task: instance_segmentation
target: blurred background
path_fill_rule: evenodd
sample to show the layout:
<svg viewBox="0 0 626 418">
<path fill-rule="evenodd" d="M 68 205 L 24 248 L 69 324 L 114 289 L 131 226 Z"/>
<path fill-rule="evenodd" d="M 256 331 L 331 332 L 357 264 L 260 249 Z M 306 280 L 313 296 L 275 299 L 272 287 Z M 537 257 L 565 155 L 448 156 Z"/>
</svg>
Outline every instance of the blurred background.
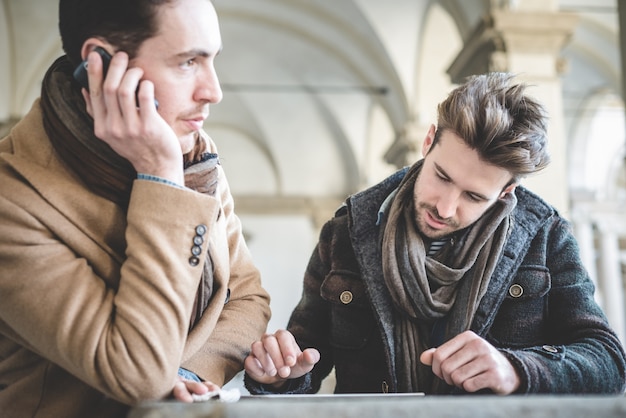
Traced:
<svg viewBox="0 0 626 418">
<path fill-rule="evenodd" d="M 531 92 L 545 104 L 550 114 L 550 150 L 554 161 L 547 170 L 523 182 L 572 220 L 588 270 L 598 287 L 597 297 L 623 341 L 626 332 L 623 295 L 626 258 L 626 179 L 622 53 L 625 35 L 620 35 L 620 22 L 626 22 L 626 1 L 597 0 L 213 0 L 220 20 L 224 49 L 215 62 L 224 92 L 223 102 L 213 107 L 205 128 L 217 143 L 248 243 L 272 299 L 273 316 L 268 331 L 285 326 L 292 309 L 299 300 L 304 270 L 322 225 L 348 195 L 377 182 L 420 157 L 420 146 L 430 124 L 435 123 L 436 105 L 468 75 L 490 71 L 511 71 L 533 86 Z M 0 133 L 3 137 L 39 95 L 43 74 L 52 61 L 62 53 L 57 28 L 57 2 L 48 0 L 0 0 Z"/>
</svg>

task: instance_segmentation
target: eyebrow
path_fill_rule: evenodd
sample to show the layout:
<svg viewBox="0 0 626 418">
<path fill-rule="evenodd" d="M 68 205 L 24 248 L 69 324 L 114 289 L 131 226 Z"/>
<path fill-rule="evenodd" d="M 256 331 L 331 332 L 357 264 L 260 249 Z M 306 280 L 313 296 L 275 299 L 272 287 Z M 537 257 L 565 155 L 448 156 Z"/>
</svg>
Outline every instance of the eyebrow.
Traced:
<svg viewBox="0 0 626 418">
<path fill-rule="evenodd" d="M 455 183 L 452 179 L 447 173 L 440 165 L 435 162 L 436 163 L 433 163 L 437 171 L 449 181 Z M 483 194 L 472 191 L 464 191 L 467 193 L 472 195 L 476 198 L 487 201 L 490 199 L 484 195 Z"/>
<path fill-rule="evenodd" d="M 204 49 L 199 48 L 196 48 L 176 54 L 176 56 L 180 58 L 189 57 L 194 57 L 198 56 L 200 57 L 207 58 L 213 55 L 213 54 L 208 51 Z M 223 48 L 223 46 L 220 46 L 216 53 L 214 54 L 215 56 L 219 55 Z"/>
</svg>

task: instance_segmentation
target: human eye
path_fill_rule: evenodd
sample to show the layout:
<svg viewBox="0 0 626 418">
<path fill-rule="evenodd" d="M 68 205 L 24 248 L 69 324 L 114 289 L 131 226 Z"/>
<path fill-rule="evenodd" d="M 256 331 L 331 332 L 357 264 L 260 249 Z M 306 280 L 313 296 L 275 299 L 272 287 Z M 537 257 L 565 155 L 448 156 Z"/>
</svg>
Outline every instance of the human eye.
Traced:
<svg viewBox="0 0 626 418">
<path fill-rule="evenodd" d="M 192 68 L 196 63 L 196 58 L 190 58 L 181 63 L 181 67 L 184 68 Z"/>
<path fill-rule="evenodd" d="M 471 193 L 466 193 L 467 198 L 472 202 L 477 203 L 481 203 L 486 200 L 481 196 Z"/>
<path fill-rule="evenodd" d="M 440 172 L 438 171 L 436 171 L 435 174 L 437 178 L 438 179 L 443 182 L 449 183 L 450 181 L 450 179 L 446 176 Z"/>
</svg>

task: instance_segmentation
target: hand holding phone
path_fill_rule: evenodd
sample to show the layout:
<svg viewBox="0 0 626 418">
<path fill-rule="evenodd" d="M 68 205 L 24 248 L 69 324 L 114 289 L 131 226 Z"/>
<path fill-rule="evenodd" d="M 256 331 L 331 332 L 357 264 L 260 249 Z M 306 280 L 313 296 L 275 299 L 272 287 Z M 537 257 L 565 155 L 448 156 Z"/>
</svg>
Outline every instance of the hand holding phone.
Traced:
<svg viewBox="0 0 626 418">
<path fill-rule="evenodd" d="M 74 71 L 73 74 L 74 78 L 78 81 L 81 86 L 87 90 L 89 90 L 87 67 L 88 66 L 87 59 L 86 59 L 80 63 Z M 112 57 L 104 48 L 98 46 L 93 49 L 100 55 L 102 62 L 103 68 L 102 66 L 103 80 L 106 76 Z M 136 97 L 137 107 L 139 107 L 138 96 L 138 88 L 136 92 Z M 157 109 L 159 105 L 157 100 L 155 98 L 154 102 Z"/>
</svg>

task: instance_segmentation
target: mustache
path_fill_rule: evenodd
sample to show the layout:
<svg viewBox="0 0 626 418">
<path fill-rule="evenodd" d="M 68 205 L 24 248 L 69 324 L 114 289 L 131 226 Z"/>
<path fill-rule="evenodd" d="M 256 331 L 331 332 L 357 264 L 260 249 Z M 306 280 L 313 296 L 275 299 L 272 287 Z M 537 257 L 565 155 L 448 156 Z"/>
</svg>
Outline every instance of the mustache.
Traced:
<svg viewBox="0 0 626 418">
<path fill-rule="evenodd" d="M 458 227 L 458 224 L 452 217 L 446 218 L 441 217 L 436 207 L 425 203 L 420 203 L 419 206 L 421 209 L 425 209 L 436 221 L 443 223 L 449 226 L 454 228 Z"/>
<path fill-rule="evenodd" d="M 186 111 L 181 114 L 183 119 L 184 118 L 191 118 L 196 117 L 199 115 L 207 115 L 208 117 L 209 111 L 209 106 L 207 105 L 200 105 L 202 106 L 198 106 L 194 109 Z"/>
</svg>

